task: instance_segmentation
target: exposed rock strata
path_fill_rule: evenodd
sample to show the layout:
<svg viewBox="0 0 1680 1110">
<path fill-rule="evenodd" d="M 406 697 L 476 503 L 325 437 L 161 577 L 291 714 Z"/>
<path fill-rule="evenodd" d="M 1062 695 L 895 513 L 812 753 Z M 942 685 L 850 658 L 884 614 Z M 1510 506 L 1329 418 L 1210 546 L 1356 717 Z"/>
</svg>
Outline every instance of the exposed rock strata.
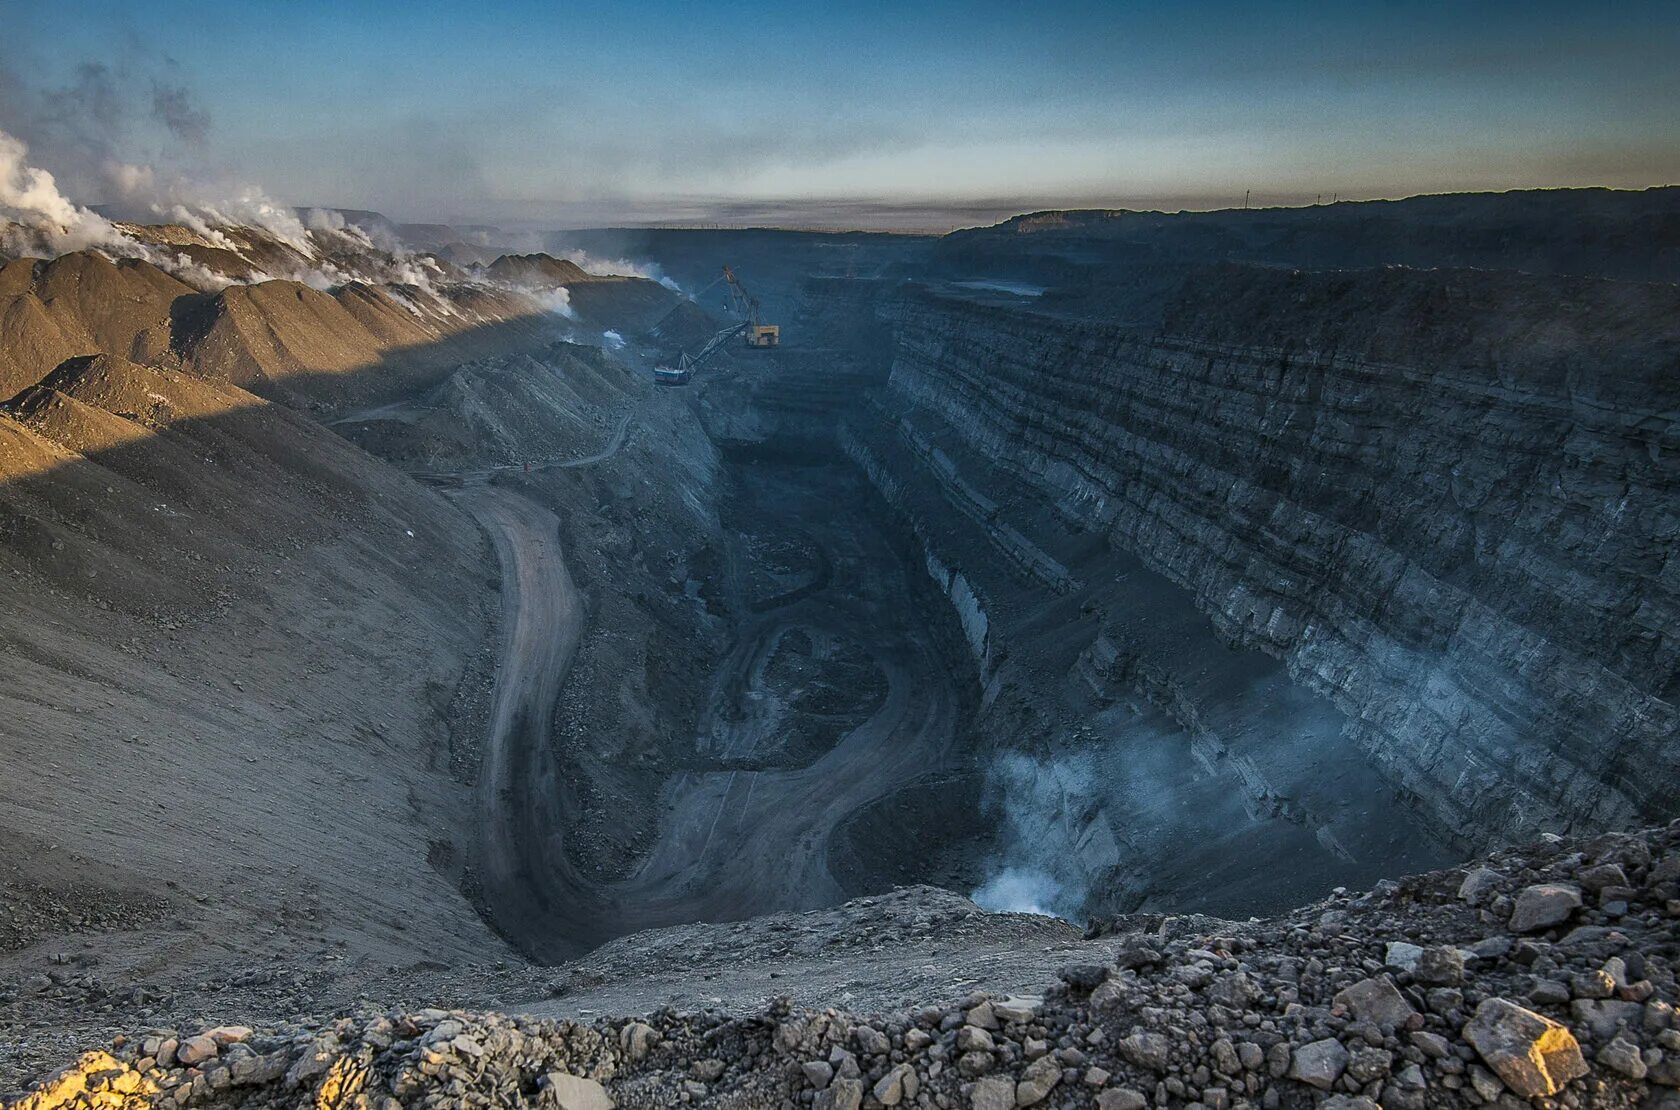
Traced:
<svg viewBox="0 0 1680 1110">
<path fill-rule="evenodd" d="M 1676 749 L 1676 516 L 1675 345 L 1680 296 L 1670 287 L 1455 273 L 1290 274 L 1232 268 L 1201 283 L 1169 309 L 1161 335 L 917 290 L 897 302 L 894 397 L 944 420 L 974 452 L 1037 491 L 1055 510 L 1191 590 L 1225 636 L 1285 659 L 1292 674 L 1348 713 L 1362 747 L 1441 832 L 1465 837 L 1515 836 L 1538 827 L 1598 830 L 1670 813 L 1680 801 L 1680 750 Z"/>
</svg>

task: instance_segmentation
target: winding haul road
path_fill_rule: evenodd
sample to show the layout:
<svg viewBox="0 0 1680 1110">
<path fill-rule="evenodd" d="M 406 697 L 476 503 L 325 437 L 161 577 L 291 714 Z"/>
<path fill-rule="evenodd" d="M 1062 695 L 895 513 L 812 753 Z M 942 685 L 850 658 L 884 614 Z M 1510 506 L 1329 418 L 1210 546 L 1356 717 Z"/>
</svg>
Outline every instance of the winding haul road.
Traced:
<svg viewBox="0 0 1680 1110">
<path fill-rule="evenodd" d="M 504 601 L 501 660 L 494 689 L 490 733 L 480 779 L 481 833 L 477 864 L 483 895 L 498 926 L 540 958 L 563 960 L 617 935 L 696 920 L 730 920 L 777 910 L 818 908 L 839 901 L 843 893 L 829 870 L 828 849 L 835 830 L 858 809 L 895 792 L 946 761 L 955 734 L 956 698 L 932 649 L 902 617 L 902 600 L 860 588 L 826 590 L 833 562 L 860 565 L 890 556 L 875 533 L 832 520 L 817 538 L 825 549 L 817 590 L 794 590 L 760 606 L 711 681 L 712 703 L 749 688 L 777 639 L 793 626 L 848 631 L 870 647 L 887 680 L 887 695 L 877 711 L 806 768 L 683 772 L 666 782 L 660 836 L 640 868 L 625 879 L 604 881 L 581 874 L 564 848 L 571 784 L 550 743 L 555 706 L 585 627 L 585 607 L 560 551 L 557 517 L 516 493 L 488 485 L 475 473 L 453 495 L 492 534 L 502 568 Z M 711 753 L 748 767 L 765 731 L 751 719 L 733 725 L 712 713 Z M 897 624 L 899 635 L 868 634 Z M 609 457 L 616 445 L 589 461 Z"/>
<path fill-rule="evenodd" d="M 499 921 L 547 915 L 540 875 L 532 875 L 532 837 L 541 838 L 544 814 L 532 810 L 531 800 L 556 796 L 555 768 L 547 744 L 560 689 L 584 631 L 584 605 L 560 550 L 558 517 L 516 493 L 483 484 L 467 486 L 456 496 L 491 534 L 503 572 L 503 625 L 488 742 L 480 772 L 479 803 L 481 826 L 480 879 Z"/>
</svg>

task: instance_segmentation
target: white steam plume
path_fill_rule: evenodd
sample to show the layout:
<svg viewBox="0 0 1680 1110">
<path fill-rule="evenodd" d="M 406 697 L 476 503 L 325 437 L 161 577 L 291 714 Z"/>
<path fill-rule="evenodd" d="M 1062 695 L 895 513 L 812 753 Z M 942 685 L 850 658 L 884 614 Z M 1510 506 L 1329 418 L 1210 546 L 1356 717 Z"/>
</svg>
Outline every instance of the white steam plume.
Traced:
<svg viewBox="0 0 1680 1110">
<path fill-rule="evenodd" d="M 240 226 L 254 227 L 308 257 L 313 251 L 308 232 L 295 212 L 271 199 L 259 188 L 249 184 L 234 187 L 228 195 L 215 196 L 200 185 L 182 176 L 158 172 L 152 165 L 111 162 L 104 167 L 105 178 L 115 200 L 127 207 L 146 210 L 161 222 L 176 223 L 189 228 L 219 246 L 235 249 L 219 229 Z"/>
<path fill-rule="evenodd" d="M 565 286 L 559 286 L 552 290 L 532 292 L 526 294 L 548 311 L 569 319 L 576 319 L 576 313 L 570 304 L 569 291 Z"/>
<path fill-rule="evenodd" d="M 98 246 L 126 254 L 140 253 L 136 245 L 105 218 L 68 200 L 59 189 L 51 172 L 28 164 L 28 147 L 20 140 L 0 130 L 0 219 L 11 225 L 4 229 L 4 239 L 9 249 L 26 250 L 44 247 L 58 253 Z"/>
<path fill-rule="evenodd" d="M 558 257 L 571 261 L 589 273 L 599 275 L 640 277 L 655 281 L 674 292 L 683 293 L 680 285 L 673 279 L 663 273 L 661 267 L 653 263 L 639 263 L 623 258 L 603 258 L 579 249 L 572 249 L 561 253 Z"/>
<path fill-rule="evenodd" d="M 1018 752 L 1000 754 L 988 773 L 985 807 L 1000 816 L 999 854 L 990 862 L 987 880 L 970 896 L 979 907 L 996 912 L 1025 912 L 1076 920 L 1080 919 L 1101 863 L 1109 862 L 1101 851 L 1093 853 L 1093 834 L 1106 830 L 1094 827 L 1101 818 L 1094 812 L 1099 793 L 1097 767 L 1087 753 L 1051 760 L 1038 760 Z"/>
</svg>

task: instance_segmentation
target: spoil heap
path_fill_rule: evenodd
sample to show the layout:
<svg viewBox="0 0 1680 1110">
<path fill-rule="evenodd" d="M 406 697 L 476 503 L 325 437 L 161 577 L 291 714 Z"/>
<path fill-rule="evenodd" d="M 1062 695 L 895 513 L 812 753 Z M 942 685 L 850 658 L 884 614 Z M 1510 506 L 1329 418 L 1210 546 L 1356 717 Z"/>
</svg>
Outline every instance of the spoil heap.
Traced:
<svg viewBox="0 0 1680 1110">
<path fill-rule="evenodd" d="M 811 1106 L 818 1110 L 929 1106 L 1001 1110 L 1031 1106 L 1133 1110 L 1146 1106 L 1242 1107 L 1680 1106 L 1680 1034 L 1674 973 L 1680 953 L 1680 821 L 1663 829 L 1571 842 L 1552 837 L 1464 868 L 1386 882 L 1362 896 L 1344 892 L 1282 918 L 1236 923 L 1198 917 L 1127 916 L 1093 927 L 1089 962 L 1066 967 L 1042 997 L 969 996 L 959 1004 L 864 1018 L 833 1010 L 803 1012 L 784 1000 L 749 1018 L 665 1010 L 645 1020 L 555 1021 L 468 1012 L 358 1013 L 317 1028 L 151 1030 L 88 1057 L 17 1106 L 33 1110 L 62 1106 L 412 1107 Z"/>
</svg>

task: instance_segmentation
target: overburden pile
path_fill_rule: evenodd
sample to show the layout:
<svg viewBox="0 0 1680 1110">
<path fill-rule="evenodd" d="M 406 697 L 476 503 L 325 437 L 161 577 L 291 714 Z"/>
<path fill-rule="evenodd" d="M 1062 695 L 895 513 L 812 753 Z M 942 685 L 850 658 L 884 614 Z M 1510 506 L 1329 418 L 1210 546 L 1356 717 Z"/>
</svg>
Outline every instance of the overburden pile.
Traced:
<svg viewBox="0 0 1680 1110">
<path fill-rule="evenodd" d="M 1680 1021 L 1675 1008 L 1680 941 L 1680 821 L 1664 828 L 1572 842 L 1553 836 L 1464 868 L 1384 882 L 1366 894 L 1342 893 L 1278 919 L 1237 923 L 1202 917 L 1126 916 L 1093 928 L 1092 961 L 1068 966 L 1041 998 L 973 994 L 958 1004 L 869 1017 L 797 1009 L 785 998 L 750 1018 L 663 1010 L 646 1020 L 546 1021 L 487 1012 L 358 1012 L 315 1028 L 158 1029 L 119 1039 L 14 1104 L 13 1110 L 79 1107 L 551 1107 L 787 1106 L 831 1110 L 908 1106 L 997 1110 L 1034 1106 L 1139 1110 L 1144 1106 L 1402 1108 L 1474 1106 L 1680 1107 Z"/>
</svg>

